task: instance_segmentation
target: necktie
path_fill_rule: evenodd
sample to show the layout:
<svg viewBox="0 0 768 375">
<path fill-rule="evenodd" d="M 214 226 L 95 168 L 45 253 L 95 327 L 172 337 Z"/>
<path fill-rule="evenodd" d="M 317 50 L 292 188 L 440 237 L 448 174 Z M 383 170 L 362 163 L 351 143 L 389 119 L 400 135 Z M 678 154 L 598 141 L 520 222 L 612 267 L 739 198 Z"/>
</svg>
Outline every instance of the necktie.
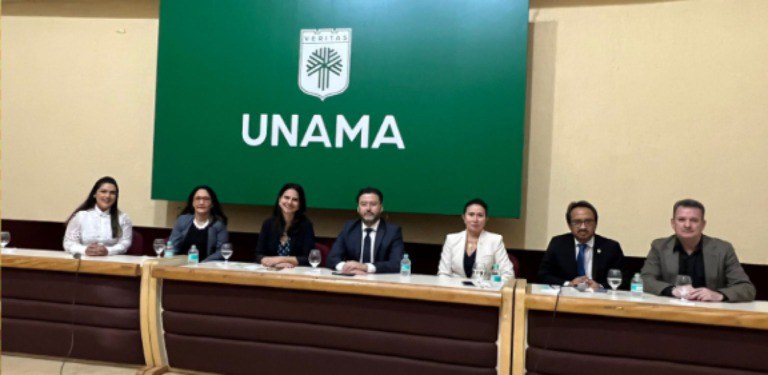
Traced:
<svg viewBox="0 0 768 375">
<path fill-rule="evenodd" d="M 364 239 L 363 247 L 362 252 L 362 263 L 371 263 L 371 240 L 370 233 L 374 230 L 371 228 L 365 228 L 365 232 L 366 232 Z"/>
<path fill-rule="evenodd" d="M 586 274 L 585 261 L 585 253 L 587 246 L 586 244 L 578 244 L 577 265 L 577 276 L 585 276 Z"/>
</svg>

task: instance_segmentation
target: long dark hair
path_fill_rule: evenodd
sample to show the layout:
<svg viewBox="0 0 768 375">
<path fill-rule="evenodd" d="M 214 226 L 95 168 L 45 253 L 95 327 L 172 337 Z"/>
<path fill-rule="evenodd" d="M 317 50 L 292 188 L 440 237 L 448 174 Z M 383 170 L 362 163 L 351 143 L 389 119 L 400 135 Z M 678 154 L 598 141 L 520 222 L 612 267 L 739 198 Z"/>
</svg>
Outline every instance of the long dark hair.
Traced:
<svg viewBox="0 0 768 375">
<path fill-rule="evenodd" d="M 273 210 L 273 228 L 277 234 L 281 234 L 285 229 L 288 226 L 289 235 L 298 231 L 299 224 L 305 219 L 306 201 L 304 190 L 301 185 L 294 183 L 287 183 L 280 189 L 275 202 Z M 296 191 L 299 197 L 299 207 L 293 218 L 291 223 L 287 225 L 282 213 L 279 203 L 282 196 L 288 189 L 292 189 Z"/>
<path fill-rule="evenodd" d="M 119 223 L 119 216 L 120 212 L 118 207 L 119 193 L 119 187 L 115 179 L 109 176 L 105 176 L 96 181 L 85 201 L 76 208 L 67 220 L 65 224 L 68 224 L 78 212 L 88 210 L 94 208 L 96 205 L 96 200 L 95 195 L 98 189 L 104 184 L 108 183 L 115 186 L 116 192 L 114 204 L 110 207 L 109 211 L 111 220 L 112 238 L 118 238 L 122 236 L 122 229 Z"/>
<path fill-rule="evenodd" d="M 204 185 L 200 185 L 193 188 L 188 197 L 186 206 L 180 214 L 179 216 L 186 214 L 195 214 L 193 203 L 194 196 L 198 190 L 205 190 L 211 198 L 212 205 L 210 210 L 211 224 L 218 220 L 221 221 L 226 225 L 228 222 L 228 218 L 224 213 L 220 203 L 214 190 L 210 186 Z"/>
</svg>

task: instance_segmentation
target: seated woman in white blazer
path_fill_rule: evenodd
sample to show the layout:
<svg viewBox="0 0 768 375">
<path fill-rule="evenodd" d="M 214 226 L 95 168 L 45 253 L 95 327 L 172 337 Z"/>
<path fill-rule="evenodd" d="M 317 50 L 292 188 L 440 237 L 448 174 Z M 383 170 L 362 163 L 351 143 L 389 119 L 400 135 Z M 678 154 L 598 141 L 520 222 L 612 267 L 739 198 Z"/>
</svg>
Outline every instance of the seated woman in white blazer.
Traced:
<svg viewBox="0 0 768 375">
<path fill-rule="evenodd" d="M 473 199 L 466 203 L 462 217 L 466 227 L 464 231 L 447 235 L 442 251 L 438 275 L 465 277 L 470 277 L 475 263 L 483 263 L 488 271 L 495 264 L 499 264 L 499 269 L 503 276 L 514 278 L 513 266 L 509 258 L 501 235 L 485 231 L 484 228 L 487 221 L 487 205 L 482 199 Z"/>
</svg>

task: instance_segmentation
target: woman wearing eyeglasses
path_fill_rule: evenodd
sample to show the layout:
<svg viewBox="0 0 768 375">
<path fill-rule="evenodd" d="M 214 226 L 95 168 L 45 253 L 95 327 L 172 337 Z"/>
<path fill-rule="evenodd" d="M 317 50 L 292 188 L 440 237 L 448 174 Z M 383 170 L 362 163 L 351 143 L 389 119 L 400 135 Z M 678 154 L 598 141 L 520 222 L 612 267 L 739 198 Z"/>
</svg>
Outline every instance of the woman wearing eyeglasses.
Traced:
<svg viewBox="0 0 768 375">
<path fill-rule="evenodd" d="M 177 219 L 169 239 L 173 244 L 177 254 L 187 254 L 192 245 L 195 245 L 200 253 L 200 259 L 209 260 L 218 260 L 223 259 L 220 253 L 221 246 L 228 241 L 227 218 L 223 211 L 216 194 L 212 188 L 205 185 L 201 185 L 194 188 L 188 197 L 187 204 Z"/>
</svg>

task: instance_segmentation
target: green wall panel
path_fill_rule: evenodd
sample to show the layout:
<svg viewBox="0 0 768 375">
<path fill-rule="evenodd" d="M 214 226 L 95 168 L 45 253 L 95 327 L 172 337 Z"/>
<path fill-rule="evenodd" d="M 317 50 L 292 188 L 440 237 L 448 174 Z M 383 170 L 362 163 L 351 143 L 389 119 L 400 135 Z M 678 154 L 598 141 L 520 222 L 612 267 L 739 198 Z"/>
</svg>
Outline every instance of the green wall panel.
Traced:
<svg viewBox="0 0 768 375">
<path fill-rule="evenodd" d="M 493 216 L 520 217 L 527 50 L 528 1 L 452 0 L 161 0 L 152 198 L 184 201 L 192 186 L 203 183 L 212 185 L 225 203 L 272 205 L 279 187 L 287 181 L 304 184 L 310 208 L 353 208 L 354 196 L 362 186 L 376 186 L 384 191 L 387 211 L 399 212 L 453 214 L 460 212 L 465 201 L 476 196 L 488 201 Z M 350 130 L 368 120 L 368 139 L 345 137 L 337 144 L 340 117 Z M 291 127 L 292 118 L 297 118 L 294 147 L 280 131 L 273 146 L 275 118 Z M 373 147 L 382 126 L 386 127 L 380 146 Z M 299 84 L 302 68 L 307 76 L 303 90 Z M 244 131 L 244 115 L 250 118 Z"/>
</svg>

